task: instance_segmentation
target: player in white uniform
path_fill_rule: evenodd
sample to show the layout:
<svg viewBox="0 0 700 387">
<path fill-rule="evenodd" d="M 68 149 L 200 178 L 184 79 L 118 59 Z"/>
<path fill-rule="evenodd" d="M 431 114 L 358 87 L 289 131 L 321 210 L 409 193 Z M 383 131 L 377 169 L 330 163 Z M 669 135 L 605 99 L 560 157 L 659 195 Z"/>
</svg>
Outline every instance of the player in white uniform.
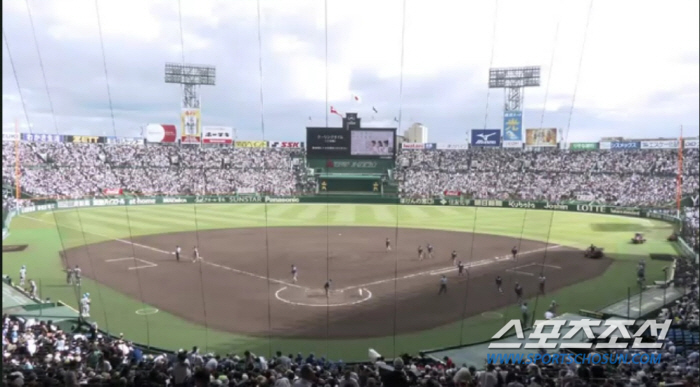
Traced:
<svg viewBox="0 0 700 387">
<path fill-rule="evenodd" d="M 80 302 L 81 312 L 83 318 L 88 317 L 90 317 L 90 304 L 91 302 L 89 293 L 85 293 L 82 298 Z"/>
<path fill-rule="evenodd" d="M 199 252 L 198 248 L 196 245 L 193 250 L 193 263 L 199 261 L 203 261 L 203 259 Z"/>
<path fill-rule="evenodd" d="M 178 244 L 174 253 L 178 262 L 180 261 L 181 248 Z"/>
<path fill-rule="evenodd" d="M 81 270 L 79 266 L 77 265 L 76 264 L 73 270 L 74 281 L 75 285 L 80 286 L 81 284 Z"/>
<path fill-rule="evenodd" d="M 26 270 L 26 265 L 22 265 L 22 266 L 19 272 L 19 280 L 20 278 L 19 284 L 20 286 L 24 286 L 25 284 L 26 274 L 27 268 Z"/>
<path fill-rule="evenodd" d="M 298 276 L 298 270 L 296 266 L 295 265 L 291 265 L 291 269 L 292 279 L 294 283 L 296 283 L 298 279 L 297 274 Z"/>
<path fill-rule="evenodd" d="M 32 297 L 37 298 L 37 287 L 36 283 L 33 279 L 29 281 L 30 287 L 30 292 Z"/>
</svg>

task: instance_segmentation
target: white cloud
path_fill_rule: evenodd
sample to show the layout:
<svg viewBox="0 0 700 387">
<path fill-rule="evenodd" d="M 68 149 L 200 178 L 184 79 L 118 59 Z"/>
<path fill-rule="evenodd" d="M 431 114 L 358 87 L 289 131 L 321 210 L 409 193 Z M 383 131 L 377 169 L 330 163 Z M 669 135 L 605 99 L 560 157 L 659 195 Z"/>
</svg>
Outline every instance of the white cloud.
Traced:
<svg viewBox="0 0 700 387">
<path fill-rule="evenodd" d="M 495 24 L 495 0 L 483 2 L 407 0 L 404 63 L 404 117 L 417 119 L 431 128 L 431 141 L 461 140 L 469 127 L 483 127 L 486 113 L 488 127 L 500 127 L 503 90 L 490 90 L 489 110 L 485 113 L 488 66 L 542 66 L 542 86 L 525 90 L 525 126 L 539 125 L 544 106 L 544 126 L 566 127 L 578 76 L 579 79 L 570 137 L 590 140 L 601 133 L 635 136 L 647 133 L 661 134 L 682 123 L 698 128 L 699 73 L 698 2 L 594 2 L 581 73 L 578 68 L 590 0 L 576 0 L 564 3 L 553 0 L 499 0 Z M 398 115 L 402 14 L 402 0 L 328 1 L 328 31 L 322 2 L 311 0 L 267 0 L 261 2 L 263 61 L 268 129 L 275 138 L 301 139 L 308 116 L 320 117 L 326 114 L 326 67 L 325 36 L 328 36 L 328 90 L 330 103 L 342 109 L 359 109 L 368 125 L 371 120 L 393 126 L 393 116 Z M 148 121 L 176 123 L 179 107 L 178 88 L 162 83 L 163 62 L 181 60 L 182 47 L 177 2 L 165 0 L 129 0 L 116 2 L 99 0 L 99 6 L 118 131 L 129 131 Z M 181 0 L 185 61 L 217 65 L 217 86 L 203 89 L 204 119 L 241 128 L 241 133 L 252 133 L 259 126 L 257 1 Z M 61 130 L 68 132 L 112 129 L 93 0 L 66 0 L 50 2 L 30 0 L 51 94 Z M 40 130 L 54 130 L 24 2 L 3 2 L 4 23 L 31 122 Z M 3 60 L 3 114 L 11 119 L 24 116 L 11 67 Z M 360 107 L 350 102 L 351 92 L 361 95 L 365 101 Z M 371 105 L 379 106 L 380 114 L 371 113 Z"/>
</svg>

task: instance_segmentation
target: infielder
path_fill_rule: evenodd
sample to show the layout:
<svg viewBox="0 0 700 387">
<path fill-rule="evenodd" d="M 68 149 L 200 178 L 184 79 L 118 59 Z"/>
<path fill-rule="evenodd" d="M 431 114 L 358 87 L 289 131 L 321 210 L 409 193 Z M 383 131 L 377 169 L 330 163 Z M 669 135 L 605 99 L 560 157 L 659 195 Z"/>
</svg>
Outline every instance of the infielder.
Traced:
<svg viewBox="0 0 700 387">
<path fill-rule="evenodd" d="M 297 283 L 298 277 L 298 270 L 296 266 L 295 265 L 291 265 L 291 269 L 292 281 L 295 283 Z"/>
<path fill-rule="evenodd" d="M 440 280 L 440 286 L 439 290 L 438 295 L 440 295 L 444 293 L 446 294 L 447 292 L 447 279 L 446 275 L 442 275 L 441 279 Z"/>
<path fill-rule="evenodd" d="M 178 245 L 177 244 L 174 254 L 175 252 L 176 259 L 178 262 L 180 261 L 181 247 Z"/>
<path fill-rule="evenodd" d="M 428 258 L 432 259 L 433 257 L 433 247 L 429 242 L 427 245 L 427 250 Z"/>
<path fill-rule="evenodd" d="M 193 260 L 192 262 L 194 263 L 198 261 L 203 261 L 203 260 L 200 254 L 197 246 L 196 245 L 193 249 Z"/>
<path fill-rule="evenodd" d="M 385 245 L 386 243 L 386 251 L 388 252 L 392 250 L 391 246 L 391 242 L 389 238 L 386 238 Z"/>
</svg>

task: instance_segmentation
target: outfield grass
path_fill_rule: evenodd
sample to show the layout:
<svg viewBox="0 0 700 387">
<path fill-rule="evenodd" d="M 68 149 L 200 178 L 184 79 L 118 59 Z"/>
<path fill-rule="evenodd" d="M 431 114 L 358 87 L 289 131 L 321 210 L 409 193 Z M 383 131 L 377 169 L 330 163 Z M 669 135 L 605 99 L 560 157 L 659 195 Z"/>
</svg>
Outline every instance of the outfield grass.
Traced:
<svg viewBox="0 0 700 387">
<path fill-rule="evenodd" d="M 15 279 L 21 265 L 27 265 L 28 278 L 40 279 L 41 296 L 59 299 L 77 308 L 77 295 L 74 289 L 67 287 L 59 256 L 62 249 L 114 239 L 127 239 L 132 236 L 207 229 L 276 226 L 373 226 L 441 229 L 492 234 L 544 241 L 582 248 L 592 243 L 606 248 L 606 253 L 615 254 L 616 259 L 603 276 L 568 287 L 548 295 L 546 300 L 530 300 L 530 305 L 536 305 L 535 316 L 542 316 L 550 300 L 555 298 L 561 306 L 559 312 L 576 312 L 582 308 L 596 310 L 625 297 L 629 288 L 636 289 L 634 269 L 638 259 L 651 253 L 674 254 L 674 247 L 665 240 L 672 230 L 671 225 L 656 220 L 593 214 L 531 210 L 461 207 L 322 204 L 187 204 L 176 205 L 86 208 L 27 214 L 13 218 L 10 235 L 2 244 L 28 244 L 29 248 L 22 252 L 4 255 L 2 269 Z M 123 333 L 133 341 L 170 349 L 186 348 L 196 345 L 203 349 L 220 353 L 239 352 L 249 349 L 256 353 L 269 355 L 273 351 L 313 353 L 348 360 L 365 360 L 370 346 L 386 356 L 409 352 L 488 340 L 506 320 L 520 315 L 517 306 L 496 310 L 504 317 L 497 320 L 476 317 L 417 333 L 361 340 L 299 340 L 249 337 L 208 329 L 163 312 L 147 316 L 136 315 L 135 311 L 149 306 L 85 278 L 82 291 L 90 292 L 93 300 L 91 314 L 101 327 L 114 334 Z M 647 268 L 649 280 L 662 279 L 663 262 L 649 261 Z M 643 245 L 630 245 L 629 239 L 635 231 L 644 232 L 649 242 Z"/>
</svg>

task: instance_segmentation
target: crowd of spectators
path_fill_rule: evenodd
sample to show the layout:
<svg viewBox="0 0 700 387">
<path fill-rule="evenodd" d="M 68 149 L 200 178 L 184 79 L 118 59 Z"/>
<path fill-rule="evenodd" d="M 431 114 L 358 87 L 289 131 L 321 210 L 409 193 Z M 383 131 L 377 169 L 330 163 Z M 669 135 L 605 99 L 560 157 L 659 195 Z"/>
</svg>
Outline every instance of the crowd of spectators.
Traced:
<svg viewBox="0 0 700 387">
<path fill-rule="evenodd" d="M 401 182 L 401 194 L 408 196 L 435 196 L 447 191 L 457 191 L 469 197 L 508 199 L 538 199 L 552 201 L 575 200 L 579 198 L 590 198 L 595 201 L 618 205 L 653 206 L 674 201 L 676 196 L 678 161 L 677 150 L 611 151 L 575 151 L 555 150 L 534 152 L 508 149 L 472 149 L 468 151 L 440 150 L 402 150 L 398 156 L 395 175 Z M 699 153 L 697 149 L 684 150 L 682 186 L 685 193 L 693 193 L 697 191 L 699 180 Z"/>
<path fill-rule="evenodd" d="M 303 161 L 303 152 L 290 148 L 252 148 L 177 146 L 151 146 L 128 144 L 22 143 L 3 143 L 3 180 L 15 182 L 17 175 L 23 191 L 37 197 L 79 197 L 103 195 L 104 191 L 117 189 L 143 195 L 172 194 L 234 194 L 238 192 L 265 192 L 280 195 L 287 195 L 299 191 L 298 182 L 303 181 L 306 172 Z M 15 168 L 19 159 L 19 171 Z"/>
</svg>

